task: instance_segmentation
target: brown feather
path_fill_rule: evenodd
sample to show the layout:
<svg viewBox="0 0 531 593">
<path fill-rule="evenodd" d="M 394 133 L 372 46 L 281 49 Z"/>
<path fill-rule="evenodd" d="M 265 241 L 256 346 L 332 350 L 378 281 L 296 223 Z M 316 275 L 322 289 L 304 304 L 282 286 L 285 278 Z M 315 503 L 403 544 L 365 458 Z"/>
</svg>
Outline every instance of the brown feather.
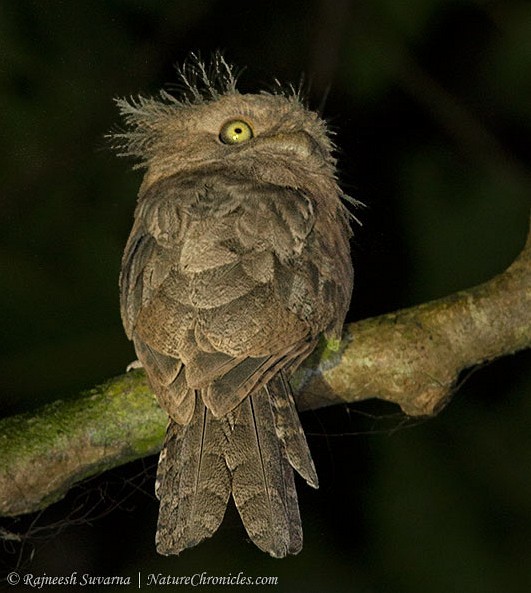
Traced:
<svg viewBox="0 0 531 593">
<path fill-rule="evenodd" d="M 217 55 L 210 77 L 206 66 L 198 61 L 181 71 L 188 93 L 179 100 L 162 91 L 160 97 L 118 102 L 129 130 L 114 137 L 121 154 L 137 156 L 146 171 L 139 195 L 133 228 L 124 253 L 120 278 L 121 312 L 127 335 L 133 341 L 154 392 L 171 419 L 159 465 L 157 493 L 160 503 L 157 549 L 163 554 L 177 553 L 212 535 L 220 524 L 231 491 L 248 534 L 260 548 L 279 558 L 302 548 L 302 531 L 292 469 L 317 488 L 317 476 L 287 380 L 292 372 L 314 348 L 321 334 L 338 337 L 348 308 L 353 275 L 349 251 L 350 226 L 336 180 L 335 161 L 325 122 L 304 106 L 297 95 L 264 93 L 244 96 L 238 92 L 231 68 Z M 233 144 L 224 140 L 221 131 L 230 121 L 253 132 L 246 141 Z"/>
<path fill-rule="evenodd" d="M 282 446 L 276 435 L 272 409 L 266 393 L 262 390 L 245 399 L 235 413 L 235 423 L 226 457 L 227 463 L 232 475 L 232 495 L 247 532 L 253 541 L 259 548 L 275 557 L 284 557 L 290 550 L 291 533 L 290 520 L 294 519 L 290 507 L 293 503 L 292 497 L 288 498 L 286 493 L 285 454 Z"/>
<path fill-rule="evenodd" d="M 162 554 L 177 554 L 187 548 L 195 545 L 215 532 L 222 521 L 230 494 L 230 476 L 221 451 L 224 445 L 224 436 L 220 421 L 215 419 L 200 400 L 196 404 L 193 420 L 186 426 L 181 426 L 173 422 L 169 425 L 157 477 L 158 486 L 156 492 L 161 502 L 157 531 L 157 550 Z"/>
<path fill-rule="evenodd" d="M 268 383 L 266 389 L 271 402 L 275 420 L 275 427 L 277 435 L 284 445 L 290 465 L 303 477 L 308 484 L 314 488 L 318 488 L 318 479 L 315 468 L 302 427 L 299 420 L 289 385 L 283 375 L 283 371 L 280 371 L 275 378 Z"/>
</svg>

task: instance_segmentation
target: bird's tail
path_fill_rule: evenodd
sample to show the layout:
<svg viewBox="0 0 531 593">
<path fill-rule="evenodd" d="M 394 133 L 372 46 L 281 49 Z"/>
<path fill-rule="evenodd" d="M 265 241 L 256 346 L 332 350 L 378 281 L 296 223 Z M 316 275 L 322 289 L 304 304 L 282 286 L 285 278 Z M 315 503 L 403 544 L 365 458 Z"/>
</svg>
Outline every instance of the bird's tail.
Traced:
<svg viewBox="0 0 531 593">
<path fill-rule="evenodd" d="M 223 457 L 220 453 L 224 446 L 225 439 L 220 422 L 205 407 L 198 398 L 192 420 L 188 425 L 182 426 L 171 420 L 168 426 L 165 443 L 160 456 L 155 490 L 160 502 L 156 541 L 158 552 L 162 554 L 177 554 L 186 548 L 194 546 L 214 533 L 222 521 L 230 493 L 230 475 Z"/>
<path fill-rule="evenodd" d="M 177 554 L 211 536 L 220 525 L 231 493 L 248 535 L 259 548 L 277 558 L 298 553 L 302 547 L 302 530 L 292 467 L 314 488 L 318 485 L 316 473 L 288 384 L 282 375 L 278 375 L 265 387 L 244 399 L 241 404 L 225 417 L 216 419 L 198 396 L 193 418 L 187 426 L 180 426 L 171 420 L 159 463 L 156 492 L 160 502 L 157 536 L 157 550 L 163 554 Z"/>
</svg>

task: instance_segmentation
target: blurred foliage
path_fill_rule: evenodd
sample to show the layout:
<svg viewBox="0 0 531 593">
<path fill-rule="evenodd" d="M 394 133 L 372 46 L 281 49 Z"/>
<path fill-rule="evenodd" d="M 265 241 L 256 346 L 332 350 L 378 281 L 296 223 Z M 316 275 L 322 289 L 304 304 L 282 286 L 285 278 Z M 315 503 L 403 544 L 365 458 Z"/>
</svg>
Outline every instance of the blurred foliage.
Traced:
<svg viewBox="0 0 531 593">
<path fill-rule="evenodd" d="M 310 102 L 316 109 L 329 89 L 325 112 L 337 134 L 342 183 L 348 192 L 365 203 L 353 243 L 357 280 L 350 318 L 354 320 L 434 298 L 483 281 L 504 269 L 521 249 L 528 224 L 531 140 L 531 4 L 523 0 L 296 1 L 149 0 L 63 1 L 4 0 L 0 5 L 0 278 L 2 410 L 8 414 L 68 396 L 121 372 L 135 355 L 123 333 L 118 310 L 117 280 L 121 254 L 130 226 L 140 175 L 107 151 L 104 135 L 118 120 L 112 97 L 154 91 L 174 79 L 173 66 L 193 50 L 225 49 L 228 59 L 247 68 L 241 82 L 243 90 L 256 90 L 274 79 L 296 83 L 304 72 L 310 84 Z M 531 490 L 530 465 L 531 378 L 528 352 L 478 370 L 439 417 L 405 429 L 384 404 L 328 409 L 304 416 L 322 485 L 318 493 L 299 487 L 306 542 L 302 555 L 279 562 L 268 558 L 249 545 L 233 512 L 216 538 L 176 559 L 157 557 L 152 544 L 157 505 L 152 496 L 153 465 L 134 464 L 81 489 L 105 501 L 129 501 L 98 521 L 74 521 L 75 493 L 39 519 L 40 525 L 70 517 L 73 526 L 42 544 L 36 539 L 32 573 L 67 574 L 75 570 L 100 574 L 179 573 L 279 575 L 279 591 L 319 591 L 507 593 L 531 589 Z M 16 566 L 17 556 L 6 547 L 6 568 Z"/>
</svg>

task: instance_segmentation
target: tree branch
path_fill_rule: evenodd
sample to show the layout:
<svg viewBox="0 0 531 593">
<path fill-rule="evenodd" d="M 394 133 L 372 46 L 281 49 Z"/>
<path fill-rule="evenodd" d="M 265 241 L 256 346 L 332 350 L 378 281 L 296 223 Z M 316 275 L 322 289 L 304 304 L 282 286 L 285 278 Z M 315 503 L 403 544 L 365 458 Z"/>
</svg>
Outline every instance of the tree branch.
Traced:
<svg viewBox="0 0 531 593">
<path fill-rule="evenodd" d="M 344 349 L 335 356 L 324 356 L 312 366 L 307 366 L 299 372 L 299 382 L 295 384 L 301 393 L 298 403 L 300 409 L 324 407 L 326 397 L 329 404 L 351 402 L 372 398 L 377 398 L 396 403 L 410 416 L 431 415 L 437 412 L 450 397 L 460 373 L 467 368 L 531 347 L 531 228 L 525 246 L 517 258 L 507 270 L 484 284 L 417 306 L 348 325 L 343 339 Z"/>
<path fill-rule="evenodd" d="M 378 398 L 397 403 L 405 413 L 413 416 L 434 414 L 449 400 L 461 370 L 531 346 L 531 231 L 520 255 L 506 271 L 482 285 L 418 306 L 347 325 L 340 351 L 334 352 L 323 346 L 308 359 L 292 380 L 300 409 L 309 409 L 372 398 Z M 54 402 L 34 412 L 3 419 L 0 423 L 0 515 L 13 516 L 42 509 L 63 496 L 75 482 L 111 468 L 158 451 L 162 445 L 167 418 L 156 403 L 142 371 L 135 371 L 115 378 L 73 400 Z"/>
</svg>

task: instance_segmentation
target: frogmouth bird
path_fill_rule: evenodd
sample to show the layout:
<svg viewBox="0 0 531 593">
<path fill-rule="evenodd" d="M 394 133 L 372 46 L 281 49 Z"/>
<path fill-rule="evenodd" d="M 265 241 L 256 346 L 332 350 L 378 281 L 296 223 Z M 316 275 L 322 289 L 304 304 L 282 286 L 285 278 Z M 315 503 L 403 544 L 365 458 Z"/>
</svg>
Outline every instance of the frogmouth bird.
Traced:
<svg viewBox="0 0 531 593">
<path fill-rule="evenodd" d="M 218 54 L 209 66 L 193 58 L 180 69 L 181 89 L 178 98 L 163 90 L 156 97 L 117 101 L 126 127 L 112 136 L 119 154 L 135 157 L 145 173 L 139 192 L 133 227 L 123 255 L 120 280 L 122 320 L 158 401 L 170 418 L 157 472 L 156 493 L 160 503 L 156 542 L 160 554 L 176 554 L 215 534 L 231 496 L 250 538 L 258 547 L 276 558 L 298 553 L 302 547 L 302 531 L 293 469 L 311 486 L 318 488 L 318 479 L 288 381 L 301 362 L 312 352 L 321 336 L 338 340 L 349 304 L 353 275 L 349 245 L 349 217 L 337 179 L 332 140 L 322 117 L 307 108 L 299 93 L 289 88 L 249 95 L 238 92 L 233 68 Z"/>
</svg>

